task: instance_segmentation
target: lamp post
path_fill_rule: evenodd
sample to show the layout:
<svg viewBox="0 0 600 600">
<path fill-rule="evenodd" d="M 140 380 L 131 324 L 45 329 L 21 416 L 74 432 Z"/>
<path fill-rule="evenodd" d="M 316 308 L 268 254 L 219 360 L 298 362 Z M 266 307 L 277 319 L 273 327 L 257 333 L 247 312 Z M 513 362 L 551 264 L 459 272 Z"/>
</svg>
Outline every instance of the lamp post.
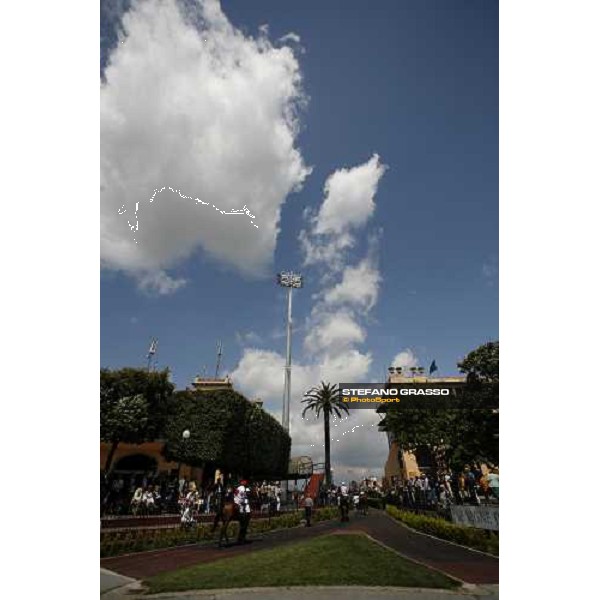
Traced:
<svg viewBox="0 0 600 600">
<path fill-rule="evenodd" d="M 292 325 L 292 290 L 301 288 L 303 284 L 303 279 L 300 274 L 296 274 L 291 272 L 281 272 L 277 274 L 277 284 L 288 289 L 287 333 L 286 363 L 285 368 L 282 417 L 282 426 L 289 435 L 290 406 L 291 386 L 291 347 Z M 286 474 L 284 497 L 286 502 L 288 502 L 289 491 L 288 486 L 289 482 Z"/>
<path fill-rule="evenodd" d="M 182 448 L 186 448 L 186 443 L 190 436 L 190 431 L 187 429 L 182 432 Z M 180 452 L 180 457 L 178 469 L 178 483 L 179 481 L 180 475 L 182 462 L 181 459 L 181 454 Z"/>
<path fill-rule="evenodd" d="M 282 425 L 289 434 L 290 405 L 291 385 L 291 347 L 292 325 L 292 290 L 295 288 L 300 289 L 303 285 L 303 279 L 302 275 L 291 272 L 282 272 L 277 275 L 277 284 L 288 289 L 287 333 L 287 345 L 284 386 L 282 418 Z"/>
</svg>

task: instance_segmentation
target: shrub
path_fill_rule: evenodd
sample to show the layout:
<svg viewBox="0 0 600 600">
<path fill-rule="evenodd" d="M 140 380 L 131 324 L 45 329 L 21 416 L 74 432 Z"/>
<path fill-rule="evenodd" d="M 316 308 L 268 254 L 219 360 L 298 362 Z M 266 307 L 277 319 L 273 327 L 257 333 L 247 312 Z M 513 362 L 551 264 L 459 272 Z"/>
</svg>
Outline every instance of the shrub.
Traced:
<svg viewBox="0 0 600 600">
<path fill-rule="evenodd" d="M 416 514 L 408 511 L 401 510 L 393 506 L 387 505 L 386 510 L 389 515 L 416 530 L 421 531 L 430 535 L 479 550 L 493 554 L 497 556 L 499 553 L 499 537 L 494 533 L 479 529 L 456 525 L 443 519 Z"/>
<path fill-rule="evenodd" d="M 140 530 L 132 529 L 124 535 L 115 535 L 115 532 L 101 532 L 101 557 L 115 556 L 127 553 L 159 548 L 178 546 L 190 543 L 209 542 L 214 541 L 219 534 L 219 527 L 213 535 L 211 525 L 199 524 L 196 528 L 187 530 L 176 528 Z M 270 531 L 294 527 L 299 525 L 304 517 L 304 511 L 297 511 L 265 519 L 250 520 L 248 533 L 260 534 Z M 327 507 L 318 509 L 313 512 L 313 521 L 316 522 L 338 518 L 339 514 L 337 507 Z M 233 521 L 228 528 L 228 536 L 231 540 L 237 536 L 240 524 Z"/>
</svg>

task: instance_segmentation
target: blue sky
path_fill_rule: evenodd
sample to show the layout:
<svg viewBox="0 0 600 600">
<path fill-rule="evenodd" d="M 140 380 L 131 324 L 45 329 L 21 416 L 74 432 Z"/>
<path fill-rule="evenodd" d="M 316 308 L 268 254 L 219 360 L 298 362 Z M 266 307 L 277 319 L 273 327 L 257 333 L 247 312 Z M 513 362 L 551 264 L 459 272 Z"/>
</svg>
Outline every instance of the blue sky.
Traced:
<svg viewBox="0 0 600 600">
<path fill-rule="evenodd" d="M 355 373 L 370 380 L 381 380 L 388 365 L 406 349 L 425 367 L 435 358 L 441 374 L 456 374 L 456 360 L 480 344 L 498 337 L 498 10 L 495 2 L 463 1 L 394 2 L 222 0 L 220 13 L 210 1 L 197 22 L 213 52 L 228 52 L 228 46 L 262 38 L 274 48 L 289 47 L 281 71 L 274 52 L 265 82 L 254 71 L 246 95 L 219 103 L 205 95 L 222 81 L 209 70 L 188 89 L 184 60 L 195 70 L 186 48 L 177 54 L 183 33 L 152 23 L 159 3 L 151 1 L 144 20 L 130 14 L 118 41 L 116 23 L 130 3 L 104 3 L 102 30 L 103 58 L 108 65 L 102 91 L 102 150 L 113 171 L 126 162 L 132 166 L 117 179 L 103 162 L 102 181 L 107 191 L 102 199 L 101 362 L 110 368 L 143 365 L 151 336 L 159 338 L 158 367 L 170 366 L 176 385 L 184 388 L 201 369 L 214 370 L 216 340 L 224 341 L 223 371 L 238 374 L 239 386 L 248 395 L 267 396 L 267 406 L 278 415 L 283 374 L 277 361 L 284 351 L 285 296 L 275 284 L 273 275 L 282 268 L 303 271 L 307 285 L 294 296 L 294 361 L 307 368 L 297 383 L 308 384 L 316 363 L 331 356 L 324 340 L 316 341 L 309 335 L 333 309 L 322 300 L 347 270 L 366 260 L 379 285 L 371 306 L 336 305 L 360 331 L 334 352 L 359 352 L 365 359 Z M 269 189 L 269 178 L 281 177 L 277 190 L 301 186 L 300 191 L 273 192 L 273 202 L 263 210 L 248 188 L 240 192 L 261 228 L 227 230 L 233 218 L 220 215 L 213 223 L 224 229 L 213 239 L 200 220 L 196 239 L 189 218 L 177 223 L 168 193 L 150 210 L 165 211 L 132 251 L 123 241 L 123 230 L 112 224 L 116 206 L 145 201 L 157 186 L 173 186 L 194 197 L 205 198 L 231 175 L 215 167 L 214 153 L 254 175 L 265 167 L 256 189 Z M 304 230 L 314 246 L 329 239 L 316 235 L 326 182 L 333 173 L 371 164 L 374 209 L 358 223 L 344 225 L 354 242 L 330 273 L 327 260 L 311 264 L 299 237 Z M 231 112 L 265 115 L 276 100 L 262 97 L 293 69 L 301 78 L 302 102 L 295 123 L 300 130 L 289 134 L 304 166 L 287 146 L 280 171 L 270 173 L 271 155 L 259 156 L 269 125 L 243 139 L 225 129 L 214 143 L 212 124 L 225 127 Z M 272 359 L 263 377 L 281 379 L 268 386 L 256 383 L 261 373 L 244 371 L 244 353 L 252 349 L 265 352 L 251 370 Z M 203 149 L 180 165 L 177 140 L 185 136 L 187 148 L 194 147 L 194 126 L 201 140 L 213 140 L 209 156 Z M 179 138 L 157 128 L 163 122 L 183 124 Z M 181 77 L 164 82 L 172 49 L 174 68 L 181 70 Z M 187 221 L 186 243 L 169 245 Z M 242 246 L 234 256 L 227 255 L 227 236 Z M 116 180 L 137 182 L 118 195 Z M 240 161 L 257 147 L 257 156 L 249 166 Z M 148 71 L 165 68 L 146 86 Z M 265 50 L 240 49 L 250 59 Z M 196 182 L 192 173 L 216 169 Z M 128 132 L 125 125 L 136 118 L 142 123 Z M 276 228 L 280 208 L 279 233 L 269 237 L 265 231 Z M 129 92 L 125 88 L 139 73 L 140 80 Z M 343 464 L 358 464 L 356 457 L 347 455 Z M 265 236 L 254 251 L 253 235 Z M 136 147 L 152 153 L 137 159 Z M 156 100 L 173 92 L 175 100 Z M 158 271 L 167 285 L 156 284 Z M 374 154 L 385 168 L 378 172 Z"/>
</svg>

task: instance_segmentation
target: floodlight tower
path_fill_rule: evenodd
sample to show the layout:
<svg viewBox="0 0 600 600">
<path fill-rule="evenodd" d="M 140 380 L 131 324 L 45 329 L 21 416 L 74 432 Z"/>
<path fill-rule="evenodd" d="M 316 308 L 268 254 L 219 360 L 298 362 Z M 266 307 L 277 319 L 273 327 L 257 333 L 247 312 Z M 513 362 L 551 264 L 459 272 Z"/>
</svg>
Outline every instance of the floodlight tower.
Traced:
<svg viewBox="0 0 600 600">
<path fill-rule="evenodd" d="M 303 285 L 303 280 L 302 275 L 291 272 L 282 272 L 277 274 L 277 284 L 288 289 L 287 335 L 287 347 L 284 386 L 283 400 L 282 425 L 289 434 L 290 403 L 291 387 L 291 346 L 292 324 L 292 290 L 295 288 L 300 289 Z"/>
</svg>

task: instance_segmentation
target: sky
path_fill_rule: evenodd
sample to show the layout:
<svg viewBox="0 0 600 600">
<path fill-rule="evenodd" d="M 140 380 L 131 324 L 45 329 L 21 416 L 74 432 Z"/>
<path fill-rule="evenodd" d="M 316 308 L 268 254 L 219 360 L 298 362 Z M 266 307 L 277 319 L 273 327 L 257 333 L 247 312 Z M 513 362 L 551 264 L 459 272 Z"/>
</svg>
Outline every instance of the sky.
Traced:
<svg viewBox="0 0 600 600">
<path fill-rule="evenodd" d="M 432 0 L 415 1 L 209 0 L 114 0 L 101 2 L 101 367 L 144 366 L 151 337 L 158 337 L 157 368 L 170 367 L 177 388 L 185 388 L 198 373 L 214 374 L 217 340 L 223 341 L 222 374 L 230 374 L 235 388 L 251 398 L 260 397 L 276 418 L 281 416 L 285 346 L 286 295 L 274 279 L 284 269 L 303 273 L 305 285 L 293 297 L 294 323 L 291 428 L 294 454 L 310 454 L 315 462 L 323 461 L 322 424 L 300 416 L 303 391 L 322 381 L 383 381 L 388 365 L 428 367 L 434 358 L 442 376 L 457 374 L 456 362 L 478 345 L 498 338 L 498 8 L 496 2 Z M 387 453 L 386 437 L 376 430 L 377 415 L 362 409 L 333 425 L 332 458 L 336 479 L 381 474 Z"/>
</svg>

